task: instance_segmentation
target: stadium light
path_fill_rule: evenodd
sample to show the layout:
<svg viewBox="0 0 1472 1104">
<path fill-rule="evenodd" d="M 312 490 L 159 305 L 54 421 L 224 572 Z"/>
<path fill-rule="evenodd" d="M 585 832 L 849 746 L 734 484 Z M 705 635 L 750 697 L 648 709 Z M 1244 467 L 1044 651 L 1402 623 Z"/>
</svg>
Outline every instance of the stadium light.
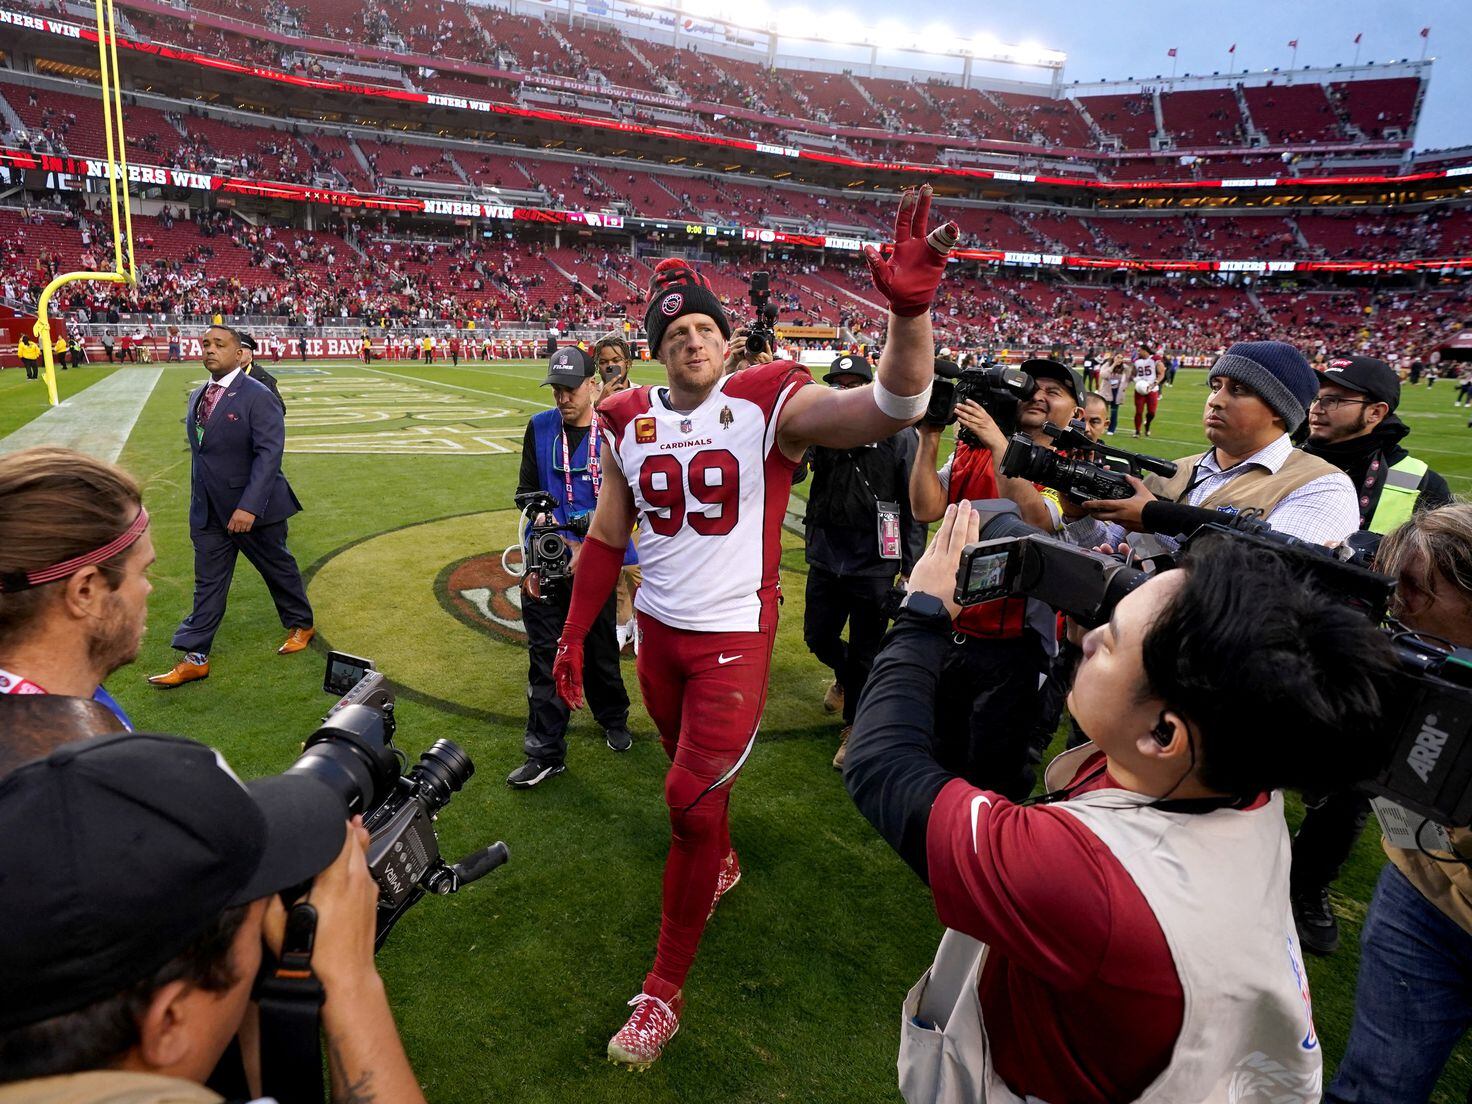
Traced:
<svg viewBox="0 0 1472 1104">
<path fill-rule="evenodd" d="M 806 8 L 800 6 L 785 9 L 778 13 L 775 23 L 775 28 L 779 34 L 801 39 L 811 39 L 819 37 L 823 34 L 824 26 L 823 22 L 817 15 Z"/>
</svg>

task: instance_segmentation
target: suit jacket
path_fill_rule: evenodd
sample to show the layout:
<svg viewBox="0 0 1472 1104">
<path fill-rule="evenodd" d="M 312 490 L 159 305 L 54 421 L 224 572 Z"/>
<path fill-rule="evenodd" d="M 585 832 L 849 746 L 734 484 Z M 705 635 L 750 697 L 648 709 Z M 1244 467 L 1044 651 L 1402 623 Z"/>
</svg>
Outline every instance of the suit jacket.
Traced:
<svg viewBox="0 0 1472 1104">
<path fill-rule="evenodd" d="M 197 433 L 196 413 L 207 383 L 191 394 L 186 417 L 186 431 L 192 459 L 192 482 L 189 520 L 191 528 L 206 529 L 213 513 L 216 524 L 224 525 L 237 508 L 254 514 L 261 525 L 282 521 L 302 508 L 281 470 L 285 438 L 284 411 L 264 384 L 241 372 L 217 403 L 205 427 L 202 444 Z"/>
</svg>

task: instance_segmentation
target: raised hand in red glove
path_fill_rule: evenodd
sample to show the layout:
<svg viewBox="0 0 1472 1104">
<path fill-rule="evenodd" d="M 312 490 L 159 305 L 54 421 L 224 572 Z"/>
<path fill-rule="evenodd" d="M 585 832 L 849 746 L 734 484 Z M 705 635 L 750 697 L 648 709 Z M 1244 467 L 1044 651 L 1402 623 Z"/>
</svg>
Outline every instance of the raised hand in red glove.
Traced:
<svg viewBox="0 0 1472 1104">
<path fill-rule="evenodd" d="M 917 191 L 907 190 L 903 193 L 896 220 L 894 249 L 886 261 L 874 246 L 865 246 L 865 257 L 875 284 L 888 302 L 893 313 L 902 317 L 913 317 L 925 313 L 930 307 L 945 268 L 947 255 L 958 239 L 959 231 L 955 222 L 948 222 L 926 234 L 932 191 L 928 184 Z"/>
<path fill-rule="evenodd" d="M 581 708 L 584 703 L 583 685 L 584 643 L 580 640 L 575 642 L 559 642 L 553 666 L 553 681 L 559 697 L 572 709 Z"/>
</svg>

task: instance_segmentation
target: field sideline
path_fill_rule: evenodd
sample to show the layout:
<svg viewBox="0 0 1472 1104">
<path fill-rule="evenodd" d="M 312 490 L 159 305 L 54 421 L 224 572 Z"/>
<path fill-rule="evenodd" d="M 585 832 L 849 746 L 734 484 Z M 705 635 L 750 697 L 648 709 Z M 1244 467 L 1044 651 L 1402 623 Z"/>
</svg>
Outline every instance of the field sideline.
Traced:
<svg viewBox="0 0 1472 1104">
<path fill-rule="evenodd" d="M 924 889 L 856 813 L 830 763 L 839 727 L 819 707 L 828 676 L 802 643 L 802 542 L 789 533 L 784 558 L 785 604 L 763 733 L 732 797 L 732 835 L 746 875 L 710 925 L 687 988 L 688 1012 L 665 1058 L 642 1076 L 608 1065 L 603 1052 L 652 960 L 668 824 L 661 796 L 665 759 L 638 698 L 631 658 L 624 663 L 636 746 L 624 756 L 609 752 L 586 712 L 574 719 L 567 774 L 528 794 L 509 790 L 502 779 L 519 762 L 525 669 L 523 649 L 501 628 L 495 563 L 516 529 L 512 500 L 526 418 L 549 404 L 540 361 L 445 364 L 332 362 L 278 366 L 289 426 L 286 471 L 306 510 L 291 521 L 291 548 L 306 571 L 323 638 L 333 647 L 370 656 L 401 689 L 398 744 L 412 759 L 439 737 L 459 741 L 476 762 L 476 775 L 438 821 L 447 859 L 502 838 L 511 846 L 511 864 L 452 898 L 423 901 L 398 927 L 378 959 L 414 1066 L 434 1102 L 894 1101 L 899 1000 L 929 962 L 940 933 Z M 143 482 L 157 553 L 149 631 L 138 663 L 114 675 L 108 686 L 142 729 L 191 735 L 218 747 L 244 776 L 283 770 L 331 702 L 321 691 L 323 639 L 301 656 L 276 657 L 282 633 L 261 580 L 242 560 L 208 681 L 161 693 L 143 682 L 175 661 L 168 639 L 189 605 L 193 565 L 187 529 L 189 458 L 182 425 L 186 395 L 205 375 L 199 364 L 166 365 L 118 460 Z M 1347 1039 L 1360 927 L 1382 859 L 1372 824 L 1333 895 L 1345 940 L 1337 956 L 1307 962 L 1329 1077 Z M 1414 429 L 1408 443 L 1462 495 L 1472 495 L 1472 431 L 1445 381 L 1406 390 L 1401 413 Z M 1204 372 L 1184 372 L 1164 395 L 1154 437 L 1135 443 L 1125 422 L 1111 442 L 1171 458 L 1200 450 Z M 44 387 L 12 369 L 0 373 L 0 442 L 45 410 Z M 1464 1040 L 1433 1100 L 1462 1102 L 1472 1086 L 1472 1052 Z M 126 366 L 92 365 L 57 375 L 64 399 Z M 656 382 L 660 368 L 636 368 L 636 382 Z"/>
</svg>

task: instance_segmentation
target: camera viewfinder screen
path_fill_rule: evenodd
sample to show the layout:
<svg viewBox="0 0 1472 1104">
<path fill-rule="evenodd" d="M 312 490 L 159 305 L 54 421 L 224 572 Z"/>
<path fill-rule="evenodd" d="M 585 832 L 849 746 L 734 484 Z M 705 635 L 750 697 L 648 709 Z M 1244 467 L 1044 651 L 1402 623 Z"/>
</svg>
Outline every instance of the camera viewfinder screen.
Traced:
<svg viewBox="0 0 1472 1104">
<path fill-rule="evenodd" d="M 1006 579 L 1006 570 L 1009 557 L 1008 550 L 976 556 L 970 560 L 969 572 L 964 588 L 965 594 L 969 597 L 988 593 L 1002 587 Z"/>
<path fill-rule="evenodd" d="M 324 689 L 331 693 L 345 694 L 359 682 L 370 668 L 365 661 L 335 652 L 330 655 L 327 669 Z"/>
</svg>

